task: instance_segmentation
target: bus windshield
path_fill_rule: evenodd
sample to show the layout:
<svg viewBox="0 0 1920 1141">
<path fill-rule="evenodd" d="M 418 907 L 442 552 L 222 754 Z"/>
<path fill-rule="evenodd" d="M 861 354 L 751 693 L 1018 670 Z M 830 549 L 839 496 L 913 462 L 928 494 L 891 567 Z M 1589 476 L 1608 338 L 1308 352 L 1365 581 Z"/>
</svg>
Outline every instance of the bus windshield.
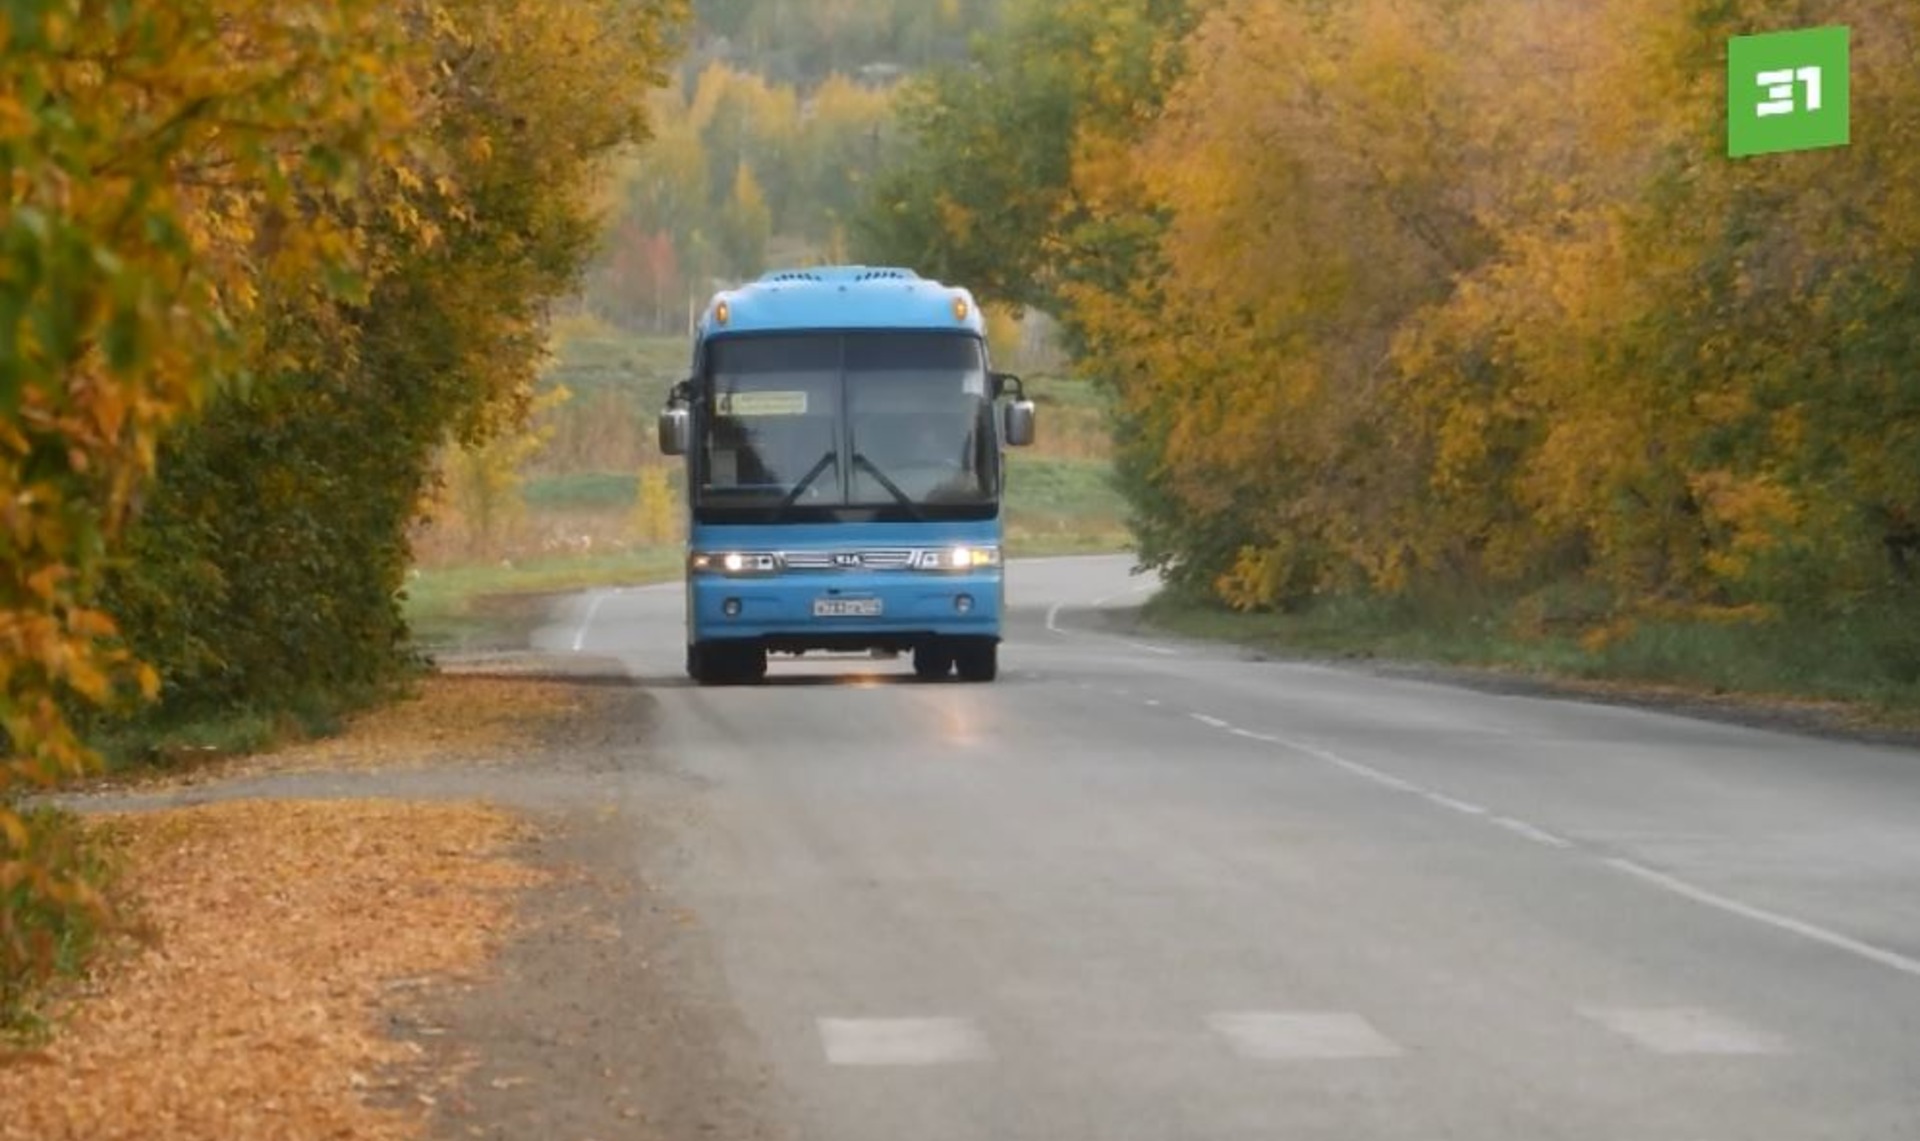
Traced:
<svg viewBox="0 0 1920 1141">
<path fill-rule="evenodd" d="M 760 335 L 713 339 L 707 346 L 696 504 L 706 513 L 803 518 L 837 517 L 851 510 L 881 518 L 951 518 L 990 515 L 998 495 L 998 456 L 984 352 L 977 337 L 964 334 L 904 332 Z"/>
</svg>

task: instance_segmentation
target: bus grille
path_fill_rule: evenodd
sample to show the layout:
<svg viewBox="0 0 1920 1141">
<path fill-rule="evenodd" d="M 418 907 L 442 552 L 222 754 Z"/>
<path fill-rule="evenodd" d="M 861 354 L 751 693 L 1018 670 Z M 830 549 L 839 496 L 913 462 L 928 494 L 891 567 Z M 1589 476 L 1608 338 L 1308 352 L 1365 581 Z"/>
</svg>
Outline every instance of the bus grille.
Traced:
<svg viewBox="0 0 1920 1141">
<path fill-rule="evenodd" d="M 794 570 L 903 570 L 913 568 L 916 553 L 910 549 L 863 549 L 852 551 L 786 551 L 782 556 L 786 568 Z"/>
</svg>

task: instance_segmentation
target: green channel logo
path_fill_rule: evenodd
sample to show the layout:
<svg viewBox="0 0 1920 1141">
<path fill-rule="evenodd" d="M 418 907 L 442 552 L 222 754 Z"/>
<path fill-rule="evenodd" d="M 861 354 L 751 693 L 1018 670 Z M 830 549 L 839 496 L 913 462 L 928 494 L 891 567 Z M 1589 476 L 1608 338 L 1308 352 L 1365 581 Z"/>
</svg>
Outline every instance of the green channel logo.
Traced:
<svg viewBox="0 0 1920 1141">
<path fill-rule="evenodd" d="M 1845 26 L 1820 28 L 1731 38 L 1728 48 L 1728 153 L 1737 157 L 1845 146 L 1850 142 L 1849 77 L 1850 30 Z"/>
</svg>

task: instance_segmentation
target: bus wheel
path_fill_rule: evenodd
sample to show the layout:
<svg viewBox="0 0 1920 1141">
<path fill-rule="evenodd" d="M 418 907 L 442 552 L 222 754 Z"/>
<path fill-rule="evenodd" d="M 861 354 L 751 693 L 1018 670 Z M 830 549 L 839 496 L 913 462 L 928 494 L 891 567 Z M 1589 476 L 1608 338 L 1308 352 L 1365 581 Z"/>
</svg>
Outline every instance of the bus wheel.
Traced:
<svg viewBox="0 0 1920 1141">
<path fill-rule="evenodd" d="M 686 672 L 699 685 L 750 684 L 761 681 L 767 673 L 768 660 L 765 649 L 755 644 L 696 643 L 688 645 Z"/>
<path fill-rule="evenodd" d="M 945 679 L 952 671 L 955 663 L 953 654 L 945 647 L 937 643 L 929 643 L 915 648 L 913 654 L 913 667 L 915 675 L 922 680 L 935 681 Z"/>
<path fill-rule="evenodd" d="M 686 647 L 686 658 L 685 671 L 688 677 L 698 684 L 706 685 L 715 683 L 718 679 L 716 656 L 712 647 L 703 644 L 689 643 Z"/>
<path fill-rule="evenodd" d="M 962 680 L 970 682 L 989 682 L 995 680 L 997 673 L 997 643 L 989 640 L 966 643 L 955 649 L 954 656 L 958 674 Z"/>
</svg>

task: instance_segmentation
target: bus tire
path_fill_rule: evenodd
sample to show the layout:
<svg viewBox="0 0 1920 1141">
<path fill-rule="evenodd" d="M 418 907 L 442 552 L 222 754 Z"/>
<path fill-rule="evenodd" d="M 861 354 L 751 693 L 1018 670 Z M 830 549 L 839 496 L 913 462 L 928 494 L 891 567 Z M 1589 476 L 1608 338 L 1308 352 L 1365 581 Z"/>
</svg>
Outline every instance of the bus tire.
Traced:
<svg viewBox="0 0 1920 1141">
<path fill-rule="evenodd" d="M 713 684 L 717 679 L 714 657 L 711 646 L 690 642 L 686 647 L 686 658 L 685 671 L 688 677 L 697 684 L 704 685 Z"/>
<path fill-rule="evenodd" d="M 693 643 L 688 645 L 686 671 L 691 679 L 702 686 L 758 683 L 766 676 L 768 663 L 766 651 L 757 644 Z"/>
<path fill-rule="evenodd" d="M 913 669 L 917 678 L 927 681 L 943 680 L 953 672 L 955 661 L 953 653 L 945 646 L 937 642 L 930 642 L 916 647 L 913 652 Z"/>
<path fill-rule="evenodd" d="M 998 643 L 989 639 L 962 644 L 954 649 L 954 662 L 961 680 L 969 682 L 990 682 L 996 679 L 998 670 L 997 659 Z"/>
</svg>

